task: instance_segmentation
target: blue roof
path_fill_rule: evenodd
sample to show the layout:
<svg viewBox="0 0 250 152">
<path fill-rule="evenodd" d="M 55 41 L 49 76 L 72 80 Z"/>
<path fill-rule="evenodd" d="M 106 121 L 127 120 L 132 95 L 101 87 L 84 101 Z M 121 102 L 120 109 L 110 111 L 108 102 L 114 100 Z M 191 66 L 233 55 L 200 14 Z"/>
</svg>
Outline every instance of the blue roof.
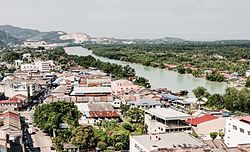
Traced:
<svg viewBox="0 0 250 152">
<path fill-rule="evenodd" d="M 162 93 L 161 96 L 163 99 L 164 99 L 173 100 L 171 101 L 179 99 L 177 96 L 170 94 Z"/>
<path fill-rule="evenodd" d="M 142 106 L 146 105 L 151 106 L 157 105 L 161 105 L 161 102 L 154 99 L 141 99 L 135 102 L 130 102 L 133 103 L 137 106 Z"/>
<path fill-rule="evenodd" d="M 63 81 L 63 78 L 57 78 L 56 80 L 51 83 L 56 84 L 58 84 L 58 86 L 60 82 Z"/>
</svg>

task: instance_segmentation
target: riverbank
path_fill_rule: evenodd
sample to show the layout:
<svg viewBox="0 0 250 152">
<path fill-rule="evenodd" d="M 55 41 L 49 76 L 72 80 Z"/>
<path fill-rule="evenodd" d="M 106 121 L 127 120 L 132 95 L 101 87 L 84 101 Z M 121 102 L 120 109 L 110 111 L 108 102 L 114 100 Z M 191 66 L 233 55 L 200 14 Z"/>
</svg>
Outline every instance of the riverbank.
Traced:
<svg viewBox="0 0 250 152">
<path fill-rule="evenodd" d="M 229 86 L 225 83 L 213 82 L 206 80 L 203 78 L 197 78 L 191 75 L 182 74 L 178 74 L 177 72 L 150 67 L 144 66 L 140 64 L 131 63 L 123 61 L 115 60 L 110 59 L 94 55 L 91 50 L 86 49 L 81 47 L 65 47 L 66 54 L 67 53 L 73 55 L 86 56 L 91 55 L 97 59 L 102 60 L 100 61 L 114 63 L 125 66 L 126 65 L 130 65 L 134 70 L 135 68 L 136 75 L 143 77 L 144 77 L 149 80 L 150 84 L 153 89 L 160 88 L 167 88 L 173 92 L 177 92 L 181 90 L 185 90 L 189 91 L 188 97 L 194 97 L 192 90 L 200 86 L 207 88 L 208 91 L 213 94 L 214 93 L 225 94 L 225 89 Z"/>
</svg>

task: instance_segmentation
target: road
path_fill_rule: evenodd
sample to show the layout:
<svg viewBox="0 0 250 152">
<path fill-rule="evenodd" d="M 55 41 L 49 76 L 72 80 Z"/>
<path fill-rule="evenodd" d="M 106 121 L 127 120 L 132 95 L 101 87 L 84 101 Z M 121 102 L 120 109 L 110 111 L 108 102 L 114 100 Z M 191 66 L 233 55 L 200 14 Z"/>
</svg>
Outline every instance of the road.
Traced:
<svg viewBox="0 0 250 152">
<path fill-rule="evenodd" d="M 26 122 L 27 121 L 29 125 L 29 128 L 34 131 L 34 135 L 33 133 L 31 136 L 33 143 L 33 147 L 36 148 L 40 149 L 40 152 L 52 152 L 54 151 L 49 148 L 52 147 L 52 141 L 50 137 L 50 136 L 47 135 L 38 128 L 33 125 L 32 121 L 33 121 L 32 117 L 34 113 L 34 111 L 32 110 L 30 111 L 25 111 L 20 113 L 23 117 L 27 118 Z"/>
<path fill-rule="evenodd" d="M 32 124 L 30 127 L 34 127 L 36 131 L 34 135 L 33 133 L 31 136 L 34 143 L 33 142 L 34 147 L 39 147 L 41 151 L 42 152 L 51 152 L 53 151 L 49 148 L 52 147 L 52 141 L 50 137 L 51 136 L 48 136 L 38 128 L 33 126 Z"/>
</svg>

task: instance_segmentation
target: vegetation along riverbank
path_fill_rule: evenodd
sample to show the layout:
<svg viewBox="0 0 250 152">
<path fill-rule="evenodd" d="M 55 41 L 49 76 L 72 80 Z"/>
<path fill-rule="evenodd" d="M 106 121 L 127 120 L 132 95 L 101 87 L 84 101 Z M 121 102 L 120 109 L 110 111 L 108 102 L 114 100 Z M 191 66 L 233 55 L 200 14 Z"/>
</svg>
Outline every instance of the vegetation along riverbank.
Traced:
<svg viewBox="0 0 250 152">
<path fill-rule="evenodd" d="M 182 74 L 191 74 L 196 77 L 206 77 L 207 80 L 221 82 L 234 80 L 235 77 L 245 80 L 244 76 L 246 71 L 249 67 L 250 63 L 250 43 L 248 42 L 235 43 L 234 41 L 215 41 L 213 42 L 193 42 L 168 44 L 148 44 L 144 43 L 140 44 L 87 44 L 83 45 L 83 46 L 92 50 L 95 55 L 106 57 L 112 59 L 120 60 L 135 63 L 139 63 L 148 66 L 157 67 L 165 69 L 174 70 Z"/>
</svg>

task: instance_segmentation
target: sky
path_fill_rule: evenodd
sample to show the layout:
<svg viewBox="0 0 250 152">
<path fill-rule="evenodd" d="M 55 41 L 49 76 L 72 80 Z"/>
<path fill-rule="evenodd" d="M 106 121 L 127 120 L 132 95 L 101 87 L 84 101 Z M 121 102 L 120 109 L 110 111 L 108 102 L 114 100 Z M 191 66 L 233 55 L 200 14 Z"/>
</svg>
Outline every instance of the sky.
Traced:
<svg viewBox="0 0 250 152">
<path fill-rule="evenodd" d="M 148 39 L 167 37 L 177 37 L 192 40 L 208 40 L 231 39 L 250 39 L 250 0 L 1 0 L 0 7 L 0 24 L 9 24 L 22 27 L 39 29 L 43 31 L 60 30 L 68 32 L 82 32 L 94 37 L 98 37 L 133 38 L 150 38 Z"/>
</svg>

